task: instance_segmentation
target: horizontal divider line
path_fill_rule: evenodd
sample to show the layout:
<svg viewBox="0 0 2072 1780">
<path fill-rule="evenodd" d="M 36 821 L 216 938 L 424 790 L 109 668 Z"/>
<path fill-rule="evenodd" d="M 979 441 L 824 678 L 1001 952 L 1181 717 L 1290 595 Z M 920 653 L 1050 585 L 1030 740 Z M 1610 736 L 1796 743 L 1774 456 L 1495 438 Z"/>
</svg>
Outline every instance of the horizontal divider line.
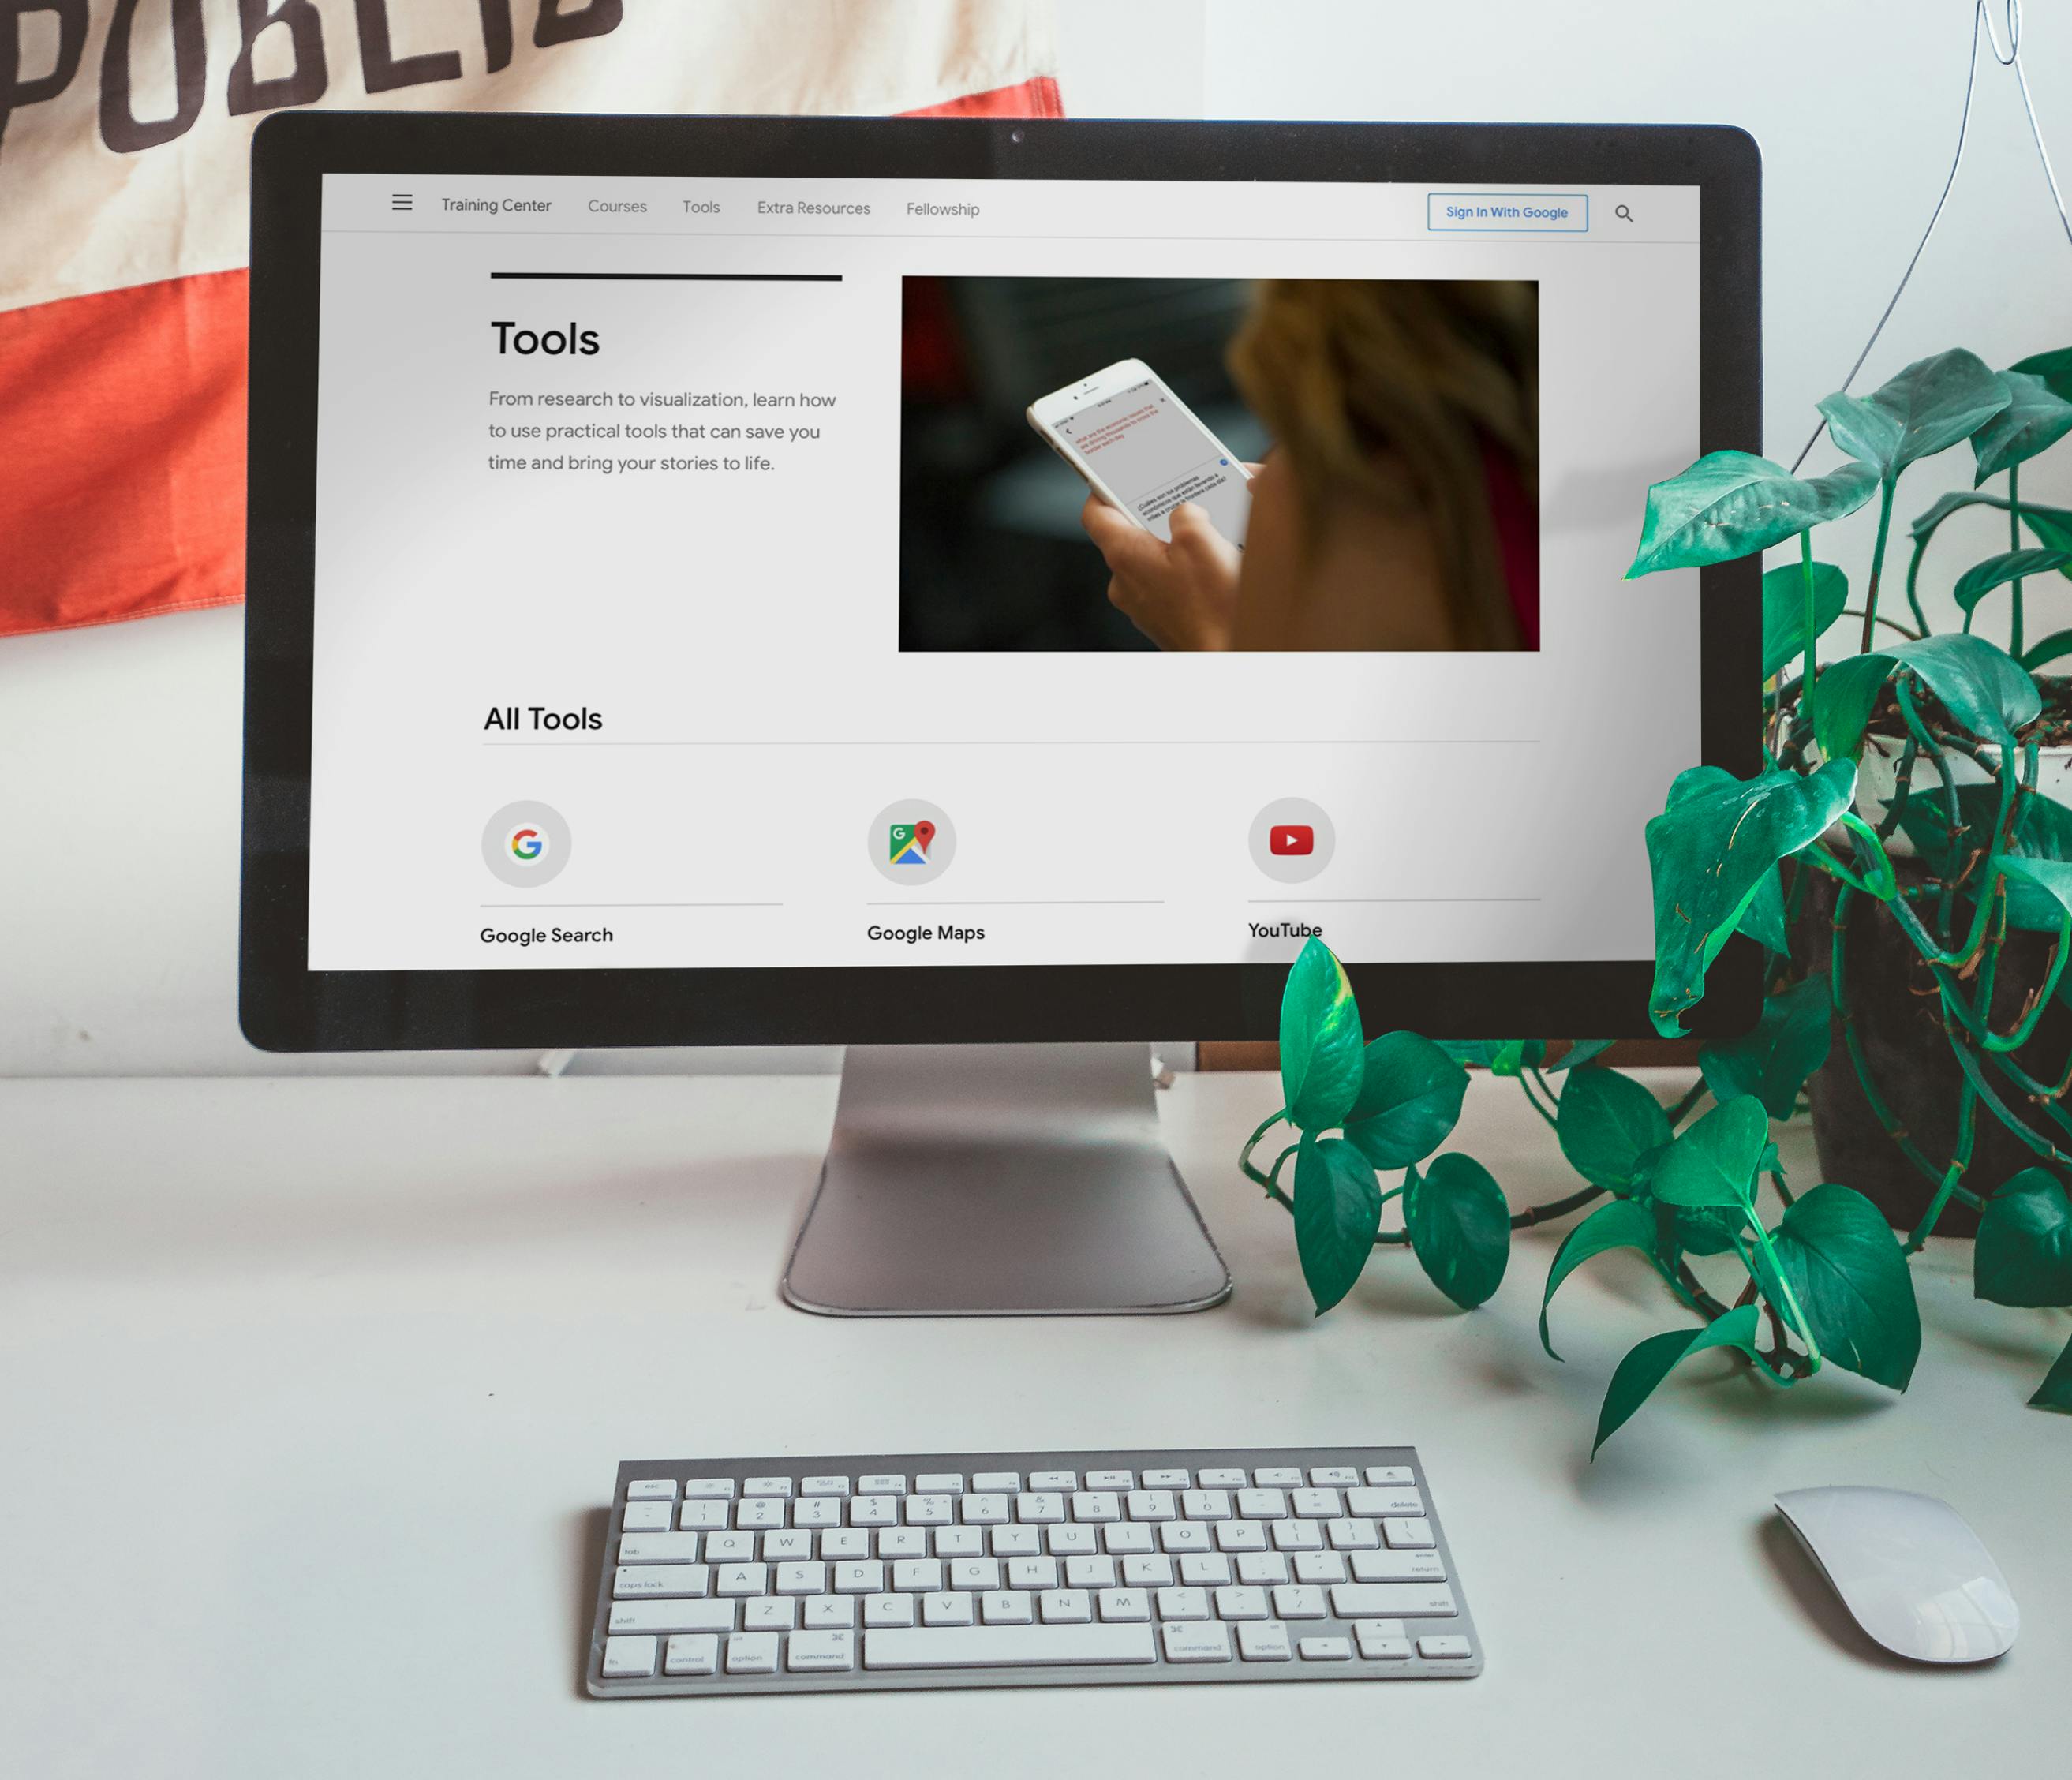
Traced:
<svg viewBox="0 0 2072 1780">
<path fill-rule="evenodd" d="M 1544 899 L 1538 896 L 1433 896 L 1429 897 L 1355 897 L 1315 898 L 1286 897 L 1250 898 L 1248 902 L 1253 906 L 1305 906 L 1326 904 L 1390 904 L 1537 903 Z"/>
<path fill-rule="evenodd" d="M 842 273 L 712 272 L 683 273 L 568 271 L 491 271 L 488 276 L 493 280 L 567 281 L 610 282 L 844 282 Z"/>
<path fill-rule="evenodd" d="M 787 906 L 780 902 L 498 902 L 478 905 L 483 909 L 515 910 L 533 909 L 552 910 L 578 909 L 703 908 L 733 908 L 780 907 Z"/>
<path fill-rule="evenodd" d="M 482 745 L 488 747 L 669 748 L 771 747 L 812 748 L 868 746 L 922 747 L 1000 746 L 1019 747 L 1081 747 L 1233 746 L 1251 747 L 1272 746 L 1536 746 L 1541 738 L 1460 737 L 1325 738 L 845 738 L 839 741 L 729 740 L 695 741 L 537 740 L 485 740 Z"/>
<path fill-rule="evenodd" d="M 1041 898 L 1038 899 L 991 899 L 939 901 L 902 899 L 867 902 L 865 906 L 890 908 L 934 908 L 944 907 L 1087 906 L 1165 906 L 1163 899 L 1116 899 Z"/>
</svg>

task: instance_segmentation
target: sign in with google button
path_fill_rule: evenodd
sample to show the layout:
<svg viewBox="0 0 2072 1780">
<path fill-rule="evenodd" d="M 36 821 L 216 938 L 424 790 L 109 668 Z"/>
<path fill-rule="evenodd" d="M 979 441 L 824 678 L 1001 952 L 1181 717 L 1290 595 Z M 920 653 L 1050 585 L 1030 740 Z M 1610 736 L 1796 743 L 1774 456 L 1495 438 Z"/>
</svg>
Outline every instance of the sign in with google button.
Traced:
<svg viewBox="0 0 2072 1780">
<path fill-rule="evenodd" d="M 1428 194 L 1428 230 L 1434 232 L 1586 232 L 1589 228 L 1589 199 L 1585 195 L 1512 192 L 1435 191 Z"/>
</svg>

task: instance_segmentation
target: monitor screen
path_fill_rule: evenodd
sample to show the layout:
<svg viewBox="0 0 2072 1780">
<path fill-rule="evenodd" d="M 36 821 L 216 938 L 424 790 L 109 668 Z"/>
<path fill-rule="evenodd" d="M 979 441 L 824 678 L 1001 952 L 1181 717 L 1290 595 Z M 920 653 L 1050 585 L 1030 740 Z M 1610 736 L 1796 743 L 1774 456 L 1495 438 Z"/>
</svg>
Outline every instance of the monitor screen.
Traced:
<svg viewBox="0 0 2072 1780">
<path fill-rule="evenodd" d="M 1700 759 L 1699 577 L 1626 581 L 1644 488 L 1700 453 L 1700 193 L 1695 183 L 1486 189 L 1447 183 L 388 173 L 324 175 L 317 328 L 306 967 L 317 972 L 1281 964 L 1318 934 L 1350 964 L 1646 960 L 1652 919 L 1642 830 L 1676 772 Z"/>
</svg>

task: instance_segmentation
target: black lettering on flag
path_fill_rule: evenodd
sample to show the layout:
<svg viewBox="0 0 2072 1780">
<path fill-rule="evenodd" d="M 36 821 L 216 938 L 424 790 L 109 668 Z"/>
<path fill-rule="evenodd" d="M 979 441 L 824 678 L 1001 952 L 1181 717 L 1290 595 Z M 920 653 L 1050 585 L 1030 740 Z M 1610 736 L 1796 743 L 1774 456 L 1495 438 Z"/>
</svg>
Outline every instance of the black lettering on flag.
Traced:
<svg viewBox="0 0 2072 1780">
<path fill-rule="evenodd" d="M 327 72 L 321 16 L 310 0 L 238 0 L 241 41 L 239 53 L 231 69 L 227 86 L 228 109 L 232 115 L 306 105 L 322 98 L 327 88 Z M 254 47 L 261 35 L 273 25 L 286 26 L 294 60 L 290 73 L 264 81 L 254 79 Z"/>
<path fill-rule="evenodd" d="M 87 0 L 0 0 L 0 135 L 3 137 L 7 121 L 13 110 L 49 100 L 64 90 L 77 72 L 82 57 L 88 24 Z M 23 21 L 28 14 L 46 12 L 56 14 L 58 39 L 53 65 L 43 74 L 24 80 L 21 74 Z"/>
<path fill-rule="evenodd" d="M 393 53 L 388 0 L 354 0 L 360 43 L 362 68 L 365 88 L 369 95 L 420 84 L 458 80 L 462 73 L 460 55 L 454 50 L 396 58 Z"/>
<path fill-rule="evenodd" d="M 115 0 L 103 56 L 99 116 L 101 136 L 109 150 L 119 154 L 136 153 L 176 139 L 190 129 L 201 113 L 206 84 L 206 45 L 201 0 L 171 0 L 169 12 L 174 57 L 175 108 L 171 117 L 140 121 L 134 113 L 131 84 L 131 37 L 139 0 Z"/>
</svg>

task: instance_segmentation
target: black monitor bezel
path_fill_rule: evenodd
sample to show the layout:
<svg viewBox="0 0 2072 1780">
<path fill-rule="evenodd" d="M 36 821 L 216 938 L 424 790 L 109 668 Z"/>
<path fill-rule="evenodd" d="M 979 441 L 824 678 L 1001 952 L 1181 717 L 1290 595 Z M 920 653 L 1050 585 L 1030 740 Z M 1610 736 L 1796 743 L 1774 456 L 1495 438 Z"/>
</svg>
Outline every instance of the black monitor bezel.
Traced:
<svg viewBox="0 0 2072 1780">
<path fill-rule="evenodd" d="M 835 119 L 309 112 L 277 113 L 258 128 L 253 146 L 248 554 L 240 1013 L 245 1036 L 269 1050 L 327 1050 L 722 1044 L 1124 1040 L 1162 1032 L 1223 1039 L 1274 1036 L 1284 967 L 1264 964 L 310 971 L 306 962 L 321 179 L 339 174 L 1396 182 L 1585 188 L 1605 184 L 1696 186 L 1701 193 L 1700 450 L 1761 450 L 1760 155 L 1746 133 L 1724 126 Z M 1445 1036 L 1643 1036 L 1652 965 L 1644 960 L 1351 964 L 1348 970 L 1370 1022 Z M 1746 561 L 1701 570 L 1700 742 L 1704 760 L 1745 776 L 1761 762 L 1759 564 Z M 1701 1034 L 1746 1030 L 1761 1005 L 1758 958 L 1750 943 L 1733 941 L 1712 968 L 1711 992 L 1688 1019 Z"/>
</svg>

